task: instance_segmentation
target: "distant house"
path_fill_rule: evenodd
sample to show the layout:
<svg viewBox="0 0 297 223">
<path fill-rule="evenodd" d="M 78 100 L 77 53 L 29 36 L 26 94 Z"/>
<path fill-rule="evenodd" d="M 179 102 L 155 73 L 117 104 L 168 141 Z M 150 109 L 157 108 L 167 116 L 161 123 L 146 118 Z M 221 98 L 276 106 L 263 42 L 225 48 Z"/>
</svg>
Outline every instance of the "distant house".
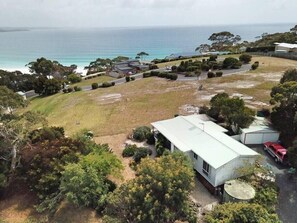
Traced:
<svg viewBox="0 0 297 223">
<path fill-rule="evenodd" d="M 116 77 L 120 76 L 121 75 L 127 75 L 134 74 L 140 71 L 145 71 L 149 69 L 149 65 L 147 64 L 143 64 L 138 60 L 126 60 L 128 61 L 119 62 L 115 63 L 112 68 L 112 70 L 110 73 L 111 76 Z"/>
<path fill-rule="evenodd" d="M 25 100 L 27 99 L 26 95 L 27 94 L 21 91 L 18 91 L 17 94 L 23 97 L 24 101 Z"/>
<path fill-rule="evenodd" d="M 192 162 L 194 170 L 196 171 L 200 180 L 212 193 L 216 193 L 219 188 L 227 181 L 241 176 L 237 169 L 244 166 L 248 163 L 253 164 L 258 156 L 258 154 L 249 148 L 225 134 L 227 130 L 211 121 L 205 119 L 198 115 L 192 115 L 188 116 L 179 116 L 171 119 L 152 123 L 155 134 L 161 134 L 166 138 L 168 147 L 172 151 L 180 151 L 188 155 Z"/>
<path fill-rule="evenodd" d="M 276 47 L 275 48 L 275 52 L 282 53 L 297 53 L 297 44 L 283 43 L 275 43 Z"/>
<path fill-rule="evenodd" d="M 240 140 L 242 143 L 247 144 L 262 144 L 267 141 L 276 142 L 278 141 L 280 133 L 274 129 L 272 127 L 268 120 L 263 117 L 256 117 L 253 123 L 247 128 L 241 129 Z"/>
</svg>

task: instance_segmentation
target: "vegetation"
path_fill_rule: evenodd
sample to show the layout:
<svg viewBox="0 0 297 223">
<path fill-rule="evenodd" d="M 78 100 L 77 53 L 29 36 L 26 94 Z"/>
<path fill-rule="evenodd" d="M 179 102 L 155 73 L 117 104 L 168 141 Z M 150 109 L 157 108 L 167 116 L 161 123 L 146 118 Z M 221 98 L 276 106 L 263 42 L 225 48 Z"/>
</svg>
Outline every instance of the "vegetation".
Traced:
<svg viewBox="0 0 297 223">
<path fill-rule="evenodd" d="M 132 144 L 134 145 L 126 145 L 124 151 L 123 149 L 122 156 L 125 157 L 130 157 L 134 156 L 134 155 L 137 150 L 138 149 L 136 145 Z"/>
<path fill-rule="evenodd" d="M 238 132 L 240 128 L 245 128 L 247 127 L 253 122 L 254 118 L 255 112 L 247 107 L 245 107 L 245 104 L 243 100 L 239 98 L 235 97 L 236 98 L 230 98 L 228 94 L 224 93 L 220 93 L 216 95 L 210 100 L 210 108 L 207 112 L 207 114 L 217 120 L 221 120 L 225 121 L 229 128 L 229 130 L 233 128 L 235 133 L 237 133 Z"/>
<path fill-rule="evenodd" d="M 237 59 L 232 57 L 228 57 L 224 59 L 223 64 L 223 68 L 232 69 L 239 69 L 242 65 L 242 63 Z"/>
<path fill-rule="evenodd" d="M 214 211 L 211 212 L 206 215 L 205 219 L 206 223 L 252 223 L 250 222 L 257 223 L 279 223 L 281 222 L 276 214 L 271 214 L 262 206 L 258 204 L 240 203 L 224 203 L 226 204 L 219 205 L 215 207 Z"/>
<path fill-rule="evenodd" d="M 141 60 L 145 59 L 146 56 L 149 56 L 149 54 L 145 52 L 139 52 L 138 54 L 137 52 L 136 59 L 141 59 Z"/>
<path fill-rule="evenodd" d="M 194 175 L 190 163 L 184 155 L 176 153 L 168 156 L 164 156 L 158 159 L 143 159 L 137 169 L 137 177 L 134 179 L 122 185 L 112 193 L 108 199 L 104 218 L 105 222 L 173 222 L 176 220 L 185 220 L 191 223 L 196 222 L 196 218 L 189 205 L 189 194 L 193 186 L 193 179 Z"/>
<path fill-rule="evenodd" d="M 5 70 L 0 70 L 0 86 L 5 86 L 15 92 L 19 91 L 23 91 L 25 92 L 33 89 L 33 84 L 36 77 L 33 75 L 28 74 L 24 74 L 18 71 L 13 72 L 3 71 Z"/>
<path fill-rule="evenodd" d="M 252 70 L 256 70 L 259 66 L 259 62 L 257 61 L 253 63 L 251 67 Z"/>
<path fill-rule="evenodd" d="M 218 51 L 227 50 L 232 46 L 241 40 L 241 37 L 238 35 L 235 36 L 235 35 L 227 31 L 223 31 L 218 33 L 213 33 L 209 38 L 208 40 L 212 41 L 211 48 Z"/>
<path fill-rule="evenodd" d="M 82 80 L 80 76 L 76 74 L 71 74 L 67 76 L 67 80 L 71 83 L 73 84 L 74 83 L 82 82 L 80 81 Z"/>
<path fill-rule="evenodd" d="M 264 35 L 264 37 L 262 34 L 262 38 L 252 43 L 251 42 L 251 47 L 271 47 L 271 50 L 267 49 L 267 51 L 274 51 L 275 45 L 273 45 L 277 42 L 280 43 L 284 42 L 285 43 L 292 43 L 292 44 L 296 43 L 297 39 L 297 35 L 296 32 L 287 32 L 283 33 L 277 33 Z M 264 49 L 265 51 L 265 48 Z"/>
<path fill-rule="evenodd" d="M 134 130 L 133 131 L 133 139 L 137 140 L 138 141 L 145 141 L 148 137 L 151 132 L 151 131 L 150 127 L 146 126 L 142 126 L 140 127 L 139 127 Z"/>
<path fill-rule="evenodd" d="M 247 54 L 242 54 L 239 56 L 239 60 L 243 63 L 247 64 L 251 61 L 252 57 L 251 55 Z"/>
<path fill-rule="evenodd" d="M 286 72 L 281 80 L 281 83 L 276 86 L 272 88 L 271 95 L 271 103 L 275 105 L 272 111 L 271 116 L 271 120 L 276 129 L 281 132 L 281 139 L 285 145 L 291 145 L 293 140 L 297 133 L 297 127 L 295 118 L 296 114 L 296 98 L 295 94 L 297 93 L 297 81 L 292 81 L 296 72 L 295 70 L 291 70 Z"/>
<path fill-rule="evenodd" d="M 91 87 L 92 87 L 93 90 L 98 88 L 99 87 L 98 83 L 92 83 Z"/>
</svg>

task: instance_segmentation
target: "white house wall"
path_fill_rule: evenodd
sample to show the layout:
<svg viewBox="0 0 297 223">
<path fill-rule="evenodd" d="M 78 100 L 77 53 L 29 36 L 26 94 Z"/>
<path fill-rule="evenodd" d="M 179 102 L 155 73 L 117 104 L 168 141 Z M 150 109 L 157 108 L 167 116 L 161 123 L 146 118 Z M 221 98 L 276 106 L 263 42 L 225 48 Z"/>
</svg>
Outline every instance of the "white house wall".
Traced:
<svg viewBox="0 0 297 223">
<path fill-rule="evenodd" d="M 243 158 L 239 157 L 234 159 L 228 163 L 215 170 L 216 177 L 215 178 L 215 187 L 224 184 L 226 181 L 240 177 L 239 171 L 236 171 L 240 168 L 243 167 L 248 164 L 252 164 L 255 163 L 256 157 L 257 156 L 253 157 L 246 157 L 248 158 L 242 157 Z"/>
</svg>

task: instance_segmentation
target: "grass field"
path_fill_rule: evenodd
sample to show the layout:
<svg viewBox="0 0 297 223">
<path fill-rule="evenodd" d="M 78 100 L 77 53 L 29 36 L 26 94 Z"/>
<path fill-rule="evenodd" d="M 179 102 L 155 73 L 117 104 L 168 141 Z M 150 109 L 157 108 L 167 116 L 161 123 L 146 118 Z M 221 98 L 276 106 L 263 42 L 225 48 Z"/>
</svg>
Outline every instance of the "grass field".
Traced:
<svg viewBox="0 0 297 223">
<path fill-rule="evenodd" d="M 70 85 L 73 86 L 71 87 L 76 86 L 80 87 L 90 85 L 93 83 L 102 83 L 107 81 L 111 81 L 115 79 L 109 76 L 104 76 L 106 75 L 97 77 L 91 79 L 83 80 L 81 82 Z"/>
</svg>

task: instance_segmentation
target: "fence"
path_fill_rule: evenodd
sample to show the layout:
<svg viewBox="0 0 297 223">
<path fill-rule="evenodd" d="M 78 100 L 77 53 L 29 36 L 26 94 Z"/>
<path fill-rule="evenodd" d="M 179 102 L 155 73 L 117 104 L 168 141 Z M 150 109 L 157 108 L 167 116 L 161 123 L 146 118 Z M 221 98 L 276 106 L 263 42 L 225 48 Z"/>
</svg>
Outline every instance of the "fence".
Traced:
<svg viewBox="0 0 297 223">
<path fill-rule="evenodd" d="M 249 54 L 264 56 L 275 57 L 282 58 L 286 59 L 297 60 L 297 53 L 286 53 L 270 52 L 266 52 L 268 53 L 262 52 L 252 52 Z"/>
</svg>

